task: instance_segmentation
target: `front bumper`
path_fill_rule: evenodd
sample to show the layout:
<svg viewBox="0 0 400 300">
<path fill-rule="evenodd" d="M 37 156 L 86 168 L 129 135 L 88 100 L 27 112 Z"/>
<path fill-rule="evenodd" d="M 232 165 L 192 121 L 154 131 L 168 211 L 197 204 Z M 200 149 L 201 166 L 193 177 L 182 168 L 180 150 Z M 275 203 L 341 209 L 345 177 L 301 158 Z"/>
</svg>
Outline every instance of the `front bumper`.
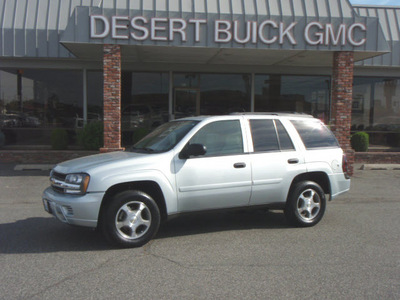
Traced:
<svg viewBox="0 0 400 300">
<path fill-rule="evenodd" d="M 44 209 L 62 222 L 67 224 L 88 227 L 94 228 L 97 227 L 99 212 L 104 193 L 91 193 L 81 196 L 67 195 L 56 192 L 50 187 L 43 192 L 42 199 L 44 205 Z"/>
</svg>

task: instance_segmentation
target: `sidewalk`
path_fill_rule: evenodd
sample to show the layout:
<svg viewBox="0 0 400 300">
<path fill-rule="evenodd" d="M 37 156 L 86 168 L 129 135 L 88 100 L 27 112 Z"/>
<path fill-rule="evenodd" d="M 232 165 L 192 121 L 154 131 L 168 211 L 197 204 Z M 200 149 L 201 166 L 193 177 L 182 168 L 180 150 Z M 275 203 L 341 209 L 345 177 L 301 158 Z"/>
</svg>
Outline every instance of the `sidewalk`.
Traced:
<svg viewBox="0 0 400 300">
<path fill-rule="evenodd" d="M 18 165 L 14 163 L 0 163 L 0 177 L 4 177 L 27 176 L 49 176 L 50 172 L 54 165 Z"/>
</svg>

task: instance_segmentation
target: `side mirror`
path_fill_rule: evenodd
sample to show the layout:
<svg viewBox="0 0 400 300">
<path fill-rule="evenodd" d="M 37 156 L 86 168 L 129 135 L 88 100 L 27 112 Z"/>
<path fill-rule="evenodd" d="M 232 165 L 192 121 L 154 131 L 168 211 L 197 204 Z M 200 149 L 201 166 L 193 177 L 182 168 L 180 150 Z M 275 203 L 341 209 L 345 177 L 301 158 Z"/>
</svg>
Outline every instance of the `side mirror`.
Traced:
<svg viewBox="0 0 400 300">
<path fill-rule="evenodd" d="M 200 144 L 189 144 L 184 147 L 184 149 L 180 152 L 179 157 L 181 159 L 187 159 L 192 156 L 200 156 L 205 154 L 206 152 L 206 148 L 204 145 Z"/>
</svg>

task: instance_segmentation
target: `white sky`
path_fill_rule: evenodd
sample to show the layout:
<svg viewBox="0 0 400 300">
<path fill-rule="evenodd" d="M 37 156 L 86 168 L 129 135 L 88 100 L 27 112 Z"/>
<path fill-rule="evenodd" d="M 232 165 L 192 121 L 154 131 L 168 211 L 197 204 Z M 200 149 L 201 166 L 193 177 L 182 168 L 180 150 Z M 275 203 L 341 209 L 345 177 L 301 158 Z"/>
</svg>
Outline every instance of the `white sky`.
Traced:
<svg viewBox="0 0 400 300">
<path fill-rule="evenodd" d="M 353 4 L 359 4 L 376 5 L 396 5 L 400 6 L 400 0 L 351 0 L 349 1 Z"/>
</svg>

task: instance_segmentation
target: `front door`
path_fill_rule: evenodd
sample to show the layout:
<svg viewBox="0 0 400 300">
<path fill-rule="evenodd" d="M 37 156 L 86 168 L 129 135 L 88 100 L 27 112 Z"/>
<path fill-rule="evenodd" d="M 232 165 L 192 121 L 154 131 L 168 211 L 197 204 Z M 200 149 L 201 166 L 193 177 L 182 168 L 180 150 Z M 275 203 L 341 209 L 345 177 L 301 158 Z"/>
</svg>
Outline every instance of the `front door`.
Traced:
<svg viewBox="0 0 400 300">
<path fill-rule="evenodd" d="M 249 155 L 245 154 L 242 133 L 242 128 L 240 119 L 233 120 L 217 121 L 206 125 L 197 132 L 188 143 L 193 144 L 203 144 L 206 148 L 206 155 L 181 159 L 177 156 L 175 160 L 177 191 L 178 189 L 178 203 L 180 211 L 192 211 L 232 207 L 244 206 L 248 204 L 251 192 L 251 169 Z"/>
</svg>

